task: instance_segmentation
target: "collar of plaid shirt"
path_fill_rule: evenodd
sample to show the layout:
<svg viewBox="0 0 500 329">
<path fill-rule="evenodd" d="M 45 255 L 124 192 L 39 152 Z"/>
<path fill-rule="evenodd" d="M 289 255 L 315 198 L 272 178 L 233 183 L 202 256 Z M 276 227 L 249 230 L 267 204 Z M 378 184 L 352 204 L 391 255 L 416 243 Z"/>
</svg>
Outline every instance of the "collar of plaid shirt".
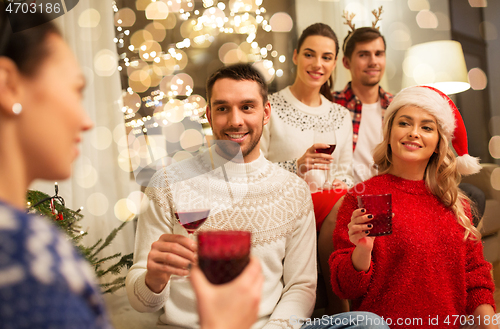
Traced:
<svg viewBox="0 0 500 329">
<path fill-rule="evenodd" d="M 343 90 L 338 92 L 333 93 L 334 102 L 339 104 L 345 107 L 350 111 L 352 119 L 353 125 L 353 152 L 355 149 L 358 137 L 359 129 L 361 121 L 362 109 L 362 104 L 360 100 L 355 96 L 351 87 L 351 82 L 349 82 Z M 385 110 L 389 105 L 393 98 L 393 95 L 389 93 L 384 91 L 382 87 L 379 86 L 379 98 L 381 103 L 382 111 L 382 121 L 385 113 Z"/>
</svg>

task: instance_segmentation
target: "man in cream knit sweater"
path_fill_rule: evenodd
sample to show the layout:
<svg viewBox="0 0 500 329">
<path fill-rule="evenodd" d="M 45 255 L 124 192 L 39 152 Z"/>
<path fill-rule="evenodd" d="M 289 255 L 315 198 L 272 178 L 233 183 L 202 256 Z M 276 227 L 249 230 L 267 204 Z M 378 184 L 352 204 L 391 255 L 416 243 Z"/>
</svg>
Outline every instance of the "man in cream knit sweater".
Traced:
<svg viewBox="0 0 500 329">
<path fill-rule="evenodd" d="M 244 162 L 229 161 L 231 150 L 217 146 L 191 159 L 176 164 L 156 173 L 146 191 L 149 204 L 146 211 L 139 217 L 134 258 L 134 264 L 127 277 L 127 290 L 130 302 L 135 309 L 142 312 L 154 312 L 164 307 L 165 311 L 158 320 L 168 328 L 195 328 L 199 327 L 194 294 L 188 281 L 171 280 L 171 274 L 186 275 L 188 263 L 195 262 L 196 246 L 194 241 L 186 237 L 185 231 L 175 218 L 169 177 L 176 179 L 175 190 L 181 189 L 190 191 L 192 200 L 196 200 L 196 184 L 203 184 L 208 174 L 213 202 L 210 215 L 200 230 L 247 230 L 252 232 L 252 254 L 260 260 L 264 279 L 259 316 L 254 328 L 290 328 L 290 320 L 310 317 L 314 307 L 316 283 L 316 241 L 313 211 L 308 187 L 300 178 L 272 164 L 260 154 L 259 145 L 263 125 L 267 123 L 270 113 L 266 84 L 249 65 L 237 65 L 215 73 L 207 83 L 208 99 L 207 117 L 210 121 L 215 139 L 231 141 L 239 145 Z M 184 180 L 180 178 L 187 176 L 194 178 Z M 214 162 L 216 169 L 211 171 Z"/>
<path fill-rule="evenodd" d="M 252 255 L 260 260 L 264 278 L 258 319 L 252 328 L 300 328 L 307 320 L 314 308 L 317 273 L 316 268 L 316 237 L 313 211 L 309 189 L 305 182 L 297 176 L 271 163 L 261 155 L 259 145 L 263 127 L 269 120 L 271 108 L 267 98 L 267 86 L 262 78 L 250 65 L 239 64 L 223 68 L 213 74 L 207 83 L 208 105 L 207 114 L 215 139 L 221 141 L 207 151 L 193 158 L 177 163 L 159 171 L 154 175 L 146 191 L 148 206 L 146 211 L 139 217 L 133 265 L 126 279 L 127 292 L 131 305 L 140 312 L 153 312 L 164 309 L 158 323 L 167 328 L 199 328 L 195 296 L 189 281 L 175 280 L 171 275 L 187 275 L 189 264 L 196 262 L 196 243 L 186 236 L 184 228 L 179 224 L 175 216 L 175 205 L 173 196 L 180 192 L 193 207 L 203 198 L 202 193 L 208 184 L 211 195 L 210 215 L 200 230 L 246 230 L 252 233 Z M 242 161 L 234 161 L 236 153 L 241 155 Z M 318 328 L 335 328 L 323 325 Z"/>
</svg>

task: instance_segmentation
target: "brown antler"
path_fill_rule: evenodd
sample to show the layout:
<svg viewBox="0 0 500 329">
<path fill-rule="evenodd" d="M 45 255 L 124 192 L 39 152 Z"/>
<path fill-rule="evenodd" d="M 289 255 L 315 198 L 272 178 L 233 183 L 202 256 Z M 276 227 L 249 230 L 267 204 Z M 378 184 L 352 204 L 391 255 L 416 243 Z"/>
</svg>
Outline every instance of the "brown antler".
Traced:
<svg viewBox="0 0 500 329">
<path fill-rule="evenodd" d="M 375 21 L 372 23 L 372 27 L 375 28 L 380 29 L 376 27 L 377 23 L 381 20 L 381 15 L 383 12 L 383 8 L 381 5 L 378 9 L 378 13 L 377 10 L 373 10 L 372 13 L 375 17 Z"/>
<path fill-rule="evenodd" d="M 350 27 L 352 32 L 355 30 L 355 24 L 352 23 L 352 21 L 356 14 L 354 13 L 349 14 L 349 12 L 348 11 L 344 11 L 342 17 L 347 21 L 343 23 L 348 26 Z"/>
</svg>

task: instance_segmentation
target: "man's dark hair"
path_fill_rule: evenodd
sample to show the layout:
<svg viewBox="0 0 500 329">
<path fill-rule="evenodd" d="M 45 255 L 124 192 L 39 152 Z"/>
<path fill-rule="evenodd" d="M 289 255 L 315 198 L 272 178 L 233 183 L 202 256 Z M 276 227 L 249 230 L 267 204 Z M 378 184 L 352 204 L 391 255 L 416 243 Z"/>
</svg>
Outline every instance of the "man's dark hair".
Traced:
<svg viewBox="0 0 500 329">
<path fill-rule="evenodd" d="M 264 106 L 268 100 L 268 88 L 266 83 L 261 74 L 250 64 L 239 63 L 232 65 L 223 67 L 213 73 L 207 81 L 206 87 L 207 93 L 207 103 L 210 108 L 212 92 L 213 87 L 216 81 L 222 79 L 227 78 L 239 81 L 247 80 L 251 81 L 255 81 L 259 86 Z"/>
<path fill-rule="evenodd" d="M 5 9 L 5 4 L 0 1 L 0 56 L 4 56 L 9 58 L 14 62 L 21 73 L 27 76 L 34 75 L 41 61 L 50 54 L 50 48 L 45 44 L 46 38 L 49 34 L 61 35 L 58 29 L 55 25 L 46 15 L 41 13 L 17 14 L 8 14 Z"/>
<path fill-rule="evenodd" d="M 368 42 L 374 40 L 378 38 L 382 38 L 384 45 L 384 51 L 386 48 L 386 42 L 384 37 L 377 28 L 369 27 L 362 27 L 354 30 L 354 32 L 350 32 L 344 40 L 343 47 L 344 56 L 351 59 L 353 53 L 356 45 L 358 43 Z"/>
</svg>

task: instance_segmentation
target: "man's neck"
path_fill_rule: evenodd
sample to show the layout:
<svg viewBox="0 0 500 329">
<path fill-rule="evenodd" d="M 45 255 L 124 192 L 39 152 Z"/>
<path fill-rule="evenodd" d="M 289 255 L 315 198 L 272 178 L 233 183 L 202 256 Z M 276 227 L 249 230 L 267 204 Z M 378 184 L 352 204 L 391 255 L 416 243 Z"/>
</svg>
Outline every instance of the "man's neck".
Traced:
<svg viewBox="0 0 500 329">
<path fill-rule="evenodd" d="M 375 103 L 380 100 L 379 99 L 379 84 L 377 84 L 373 86 L 366 86 L 359 83 L 355 83 L 353 80 L 351 83 L 351 87 L 355 96 L 364 104 L 371 104 Z"/>
</svg>

